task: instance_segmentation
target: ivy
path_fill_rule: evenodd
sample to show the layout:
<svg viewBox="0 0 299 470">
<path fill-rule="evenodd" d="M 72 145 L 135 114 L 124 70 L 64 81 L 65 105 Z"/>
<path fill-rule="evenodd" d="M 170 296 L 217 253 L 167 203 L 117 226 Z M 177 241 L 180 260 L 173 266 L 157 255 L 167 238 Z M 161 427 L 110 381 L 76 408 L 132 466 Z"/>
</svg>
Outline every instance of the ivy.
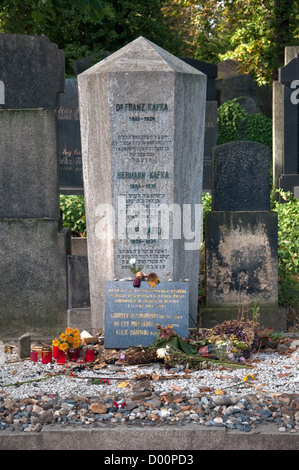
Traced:
<svg viewBox="0 0 299 470">
<path fill-rule="evenodd" d="M 279 300 L 281 304 L 287 304 L 294 305 L 298 300 L 298 283 L 299 261 L 299 200 L 295 199 L 290 192 L 285 192 L 280 189 L 275 192 L 279 193 L 284 202 L 277 201 L 273 203 L 273 210 L 278 213 L 278 261 L 279 283 Z"/>
<path fill-rule="evenodd" d="M 60 208 L 62 212 L 63 226 L 65 228 L 70 228 L 73 234 L 79 235 L 85 237 L 86 235 L 86 228 L 85 205 L 84 196 L 70 195 L 64 195 L 60 194 Z"/>
<path fill-rule="evenodd" d="M 218 139 L 217 144 L 219 145 L 227 142 L 239 140 L 238 137 L 238 130 L 242 121 L 247 115 L 245 109 L 238 103 L 238 99 L 236 98 L 226 102 L 218 108 L 218 115 L 217 119 L 218 131 Z"/>
<path fill-rule="evenodd" d="M 242 97 L 239 97 L 226 102 L 218 108 L 218 139 L 217 144 L 219 145 L 228 142 L 239 140 L 244 140 L 258 142 L 268 146 L 272 149 L 272 123 L 271 119 L 261 113 L 251 114 L 247 114 L 245 110 L 238 101 Z"/>
</svg>

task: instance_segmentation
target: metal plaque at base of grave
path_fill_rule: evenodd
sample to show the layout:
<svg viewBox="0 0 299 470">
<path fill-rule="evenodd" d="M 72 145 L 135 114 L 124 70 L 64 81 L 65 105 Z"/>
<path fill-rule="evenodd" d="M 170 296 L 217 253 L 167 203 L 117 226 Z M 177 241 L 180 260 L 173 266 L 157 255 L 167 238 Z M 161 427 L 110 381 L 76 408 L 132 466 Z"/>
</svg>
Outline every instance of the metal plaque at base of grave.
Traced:
<svg viewBox="0 0 299 470">
<path fill-rule="evenodd" d="M 86 213 L 92 328 L 104 328 L 105 284 L 109 280 L 125 278 L 130 272 L 130 259 L 136 258 L 136 266 L 141 268 L 144 273 L 156 272 L 161 281 L 189 279 L 190 299 L 190 315 L 196 325 L 198 310 L 199 251 L 201 236 L 201 206 L 206 90 L 206 76 L 202 73 L 146 39 L 140 37 L 78 76 L 84 190 Z"/>
<path fill-rule="evenodd" d="M 152 288 L 146 281 L 142 281 L 140 288 L 134 288 L 132 282 L 126 281 L 113 281 L 106 283 L 105 333 L 104 338 L 104 344 L 105 348 L 126 348 L 140 345 L 144 347 L 151 345 L 156 338 L 158 333 L 157 324 L 163 327 L 171 326 L 176 334 L 182 337 L 188 337 L 189 331 L 189 282 L 161 282 Z"/>
</svg>

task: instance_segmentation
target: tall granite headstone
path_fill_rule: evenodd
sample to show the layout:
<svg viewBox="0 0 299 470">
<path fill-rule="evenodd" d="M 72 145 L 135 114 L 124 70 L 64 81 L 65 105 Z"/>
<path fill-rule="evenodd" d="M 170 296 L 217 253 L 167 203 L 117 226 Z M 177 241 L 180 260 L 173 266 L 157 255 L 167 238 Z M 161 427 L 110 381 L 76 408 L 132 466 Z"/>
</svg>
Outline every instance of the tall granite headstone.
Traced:
<svg viewBox="0 0 299 470">
<path fill-rule="evenodd" d="M 92 327 L 104 327 L 106 281 L 130 276 L 130 259 L 135 257 L 137 267 L 141 267 L 145 273 L 155 272 L 161 281 L 190 279 L 190 313 L 195 322 L 197 318 L 197 302 L 201 214 L 202 166 L 205 114 L 206 76 L 200 72 L 144 38 L 140 37 L 78 76 L 82 154 L 88 240 L 88 255 Z"/>
<path fill-rule="evenodd" d="M 283 84 L 283 169 L 283 173 L 279 180 L 279 187 L 286 191 L 291 191 L 293 195 L 297 191 L 294 189 L 299 187 L 299 95 L 298 91 L 299 83 L 299 54 L 283 67 L 279 69 L 279 82 Z"/>
<path fill-rule="evenodd" d="M 59 144 L 59 172 L 60 192 L 63 194 L 84 194 L 83 184 L 82 163 L 80 127 L 77 81 L 75 78 L 67 78 L 65 82 L 65 92 L 59 96 L 58 126 Z"/>
<path fill-rule="evenodd" d="M 207 213 L 205 222 L 206 264 L 206 306 L 200 310 L 202 326 L 209 327 L 228 319 L 238 317 L 238 313 L 246 310 L 252 319 L 250 308 L 260 307 L 260 325 L 276 328 L 285 328 L 285 318 L 278 311 L 277 213 L 270 210 L 270 148 L 259 143 L 242 141 L 243 142 L 232 142 L 218 146 L 213 149 L 213 202 L 212 211 Z"/>
<path fill-rule="evenodd" d="M 0 335 L 4 338 L 16 338 L 25 331 L 29 331 L 32 337 L 50 337 L 66 326 L 66 258 L 69 235 L 69 231 L 61 230 L 58 193 L 57 112 L 58 94 L 64 90 L 64 54 L 48 38 L 23 35 L 0 34 L 0 79 L 4 84 L 4 97 L 0 106 L 0 173 L 1 177 L 0 194 Z"/>
</svg>

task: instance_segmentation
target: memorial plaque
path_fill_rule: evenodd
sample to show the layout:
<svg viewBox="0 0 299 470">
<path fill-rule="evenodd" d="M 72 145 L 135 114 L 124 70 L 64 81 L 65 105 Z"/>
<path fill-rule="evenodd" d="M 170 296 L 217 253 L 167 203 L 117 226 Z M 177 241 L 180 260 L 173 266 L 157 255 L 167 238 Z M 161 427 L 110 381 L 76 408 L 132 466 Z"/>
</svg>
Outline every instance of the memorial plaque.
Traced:
<svg viewBox="0 0 299 470">
<path fill-rule="evenodd" d="M 177 282 L 186 278 L 190 280 L 190 314 L 196 323 L 197 317 L 199 258 L 201 231 L 201 204 L 206 88 L 206 76 L 202 73 L 144 38 L 140 37 L 78 76 L 82 156 L 87 229 L 92 323 L 94 328 L 104 327 L 105 281 L 126 277 L 130 271 L 130 258 L 136 258 L 136 265 L 146 273 L 156 272 L 161 282 L 171 279 Z"/>
<path fill-rule="evenodd" d="M 189 331 L 188 323 L 189 309 L 189 282 L 162 282 L 154 287 L 150 287 L 146 281 L 142 281 L 140 288 L 134 288 L 132 282 L 126 281 L 113 281 L 106 283 L 105 335 L 104 344 L 106 348 L 124 348 L 141 345 L 144 347 L 151 345 L 155 339 L 158 333 L 157 324 L 163 327 L 172 326 L 174 331 L 182 337 L 188 337 Z"/>
</svg>

